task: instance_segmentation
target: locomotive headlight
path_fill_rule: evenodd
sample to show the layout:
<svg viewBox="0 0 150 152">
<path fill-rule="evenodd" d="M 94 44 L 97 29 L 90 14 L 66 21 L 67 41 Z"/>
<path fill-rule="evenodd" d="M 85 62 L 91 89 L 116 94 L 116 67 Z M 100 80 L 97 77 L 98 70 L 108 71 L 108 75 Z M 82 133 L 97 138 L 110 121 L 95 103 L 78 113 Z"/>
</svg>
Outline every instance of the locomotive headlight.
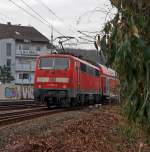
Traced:
<svg viewBox="0 0 150 152">
<path fill-rule="evenodd" d="M 37 77 L 37 82 L 49 82 L 49 78 L 47 77 Z"/>
<path fill-rule="evenodd" d="M 42 86 L 40 85 L 38 85 L 38 88 L 42 88 Z"/>
<path fill-rule="evenodd" d="M 64 89 L 68 88 L 66 87 L 68 86 L 64 84 L 62 87 Z"/>
</svg>

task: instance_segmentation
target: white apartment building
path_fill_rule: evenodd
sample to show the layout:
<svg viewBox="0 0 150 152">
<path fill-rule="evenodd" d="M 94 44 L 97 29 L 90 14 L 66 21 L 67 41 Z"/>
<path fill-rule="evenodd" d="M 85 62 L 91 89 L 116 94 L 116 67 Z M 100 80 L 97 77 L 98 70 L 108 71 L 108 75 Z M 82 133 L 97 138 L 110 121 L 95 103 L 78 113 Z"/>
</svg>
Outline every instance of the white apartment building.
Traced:
<svg viewBox="0 0 150 152">
<path fill-rule="evenodd" d="M 14 82 L 17 84 L 32 84 L 34 80 L 35 58 L 40 54 L 49 52 L 47 47 L 49 44 L 49 40 L 43 35 L 33 27 L 16 25 L 11 25 L 10 23 L 8 24 L 0 24 L 0 66 L 5 65 L 10 67 L 11 69 L 11 73 L 15 80 Z M 24 79 L 22 79 L 22 76 L 24 76 Z"/>
</svg>

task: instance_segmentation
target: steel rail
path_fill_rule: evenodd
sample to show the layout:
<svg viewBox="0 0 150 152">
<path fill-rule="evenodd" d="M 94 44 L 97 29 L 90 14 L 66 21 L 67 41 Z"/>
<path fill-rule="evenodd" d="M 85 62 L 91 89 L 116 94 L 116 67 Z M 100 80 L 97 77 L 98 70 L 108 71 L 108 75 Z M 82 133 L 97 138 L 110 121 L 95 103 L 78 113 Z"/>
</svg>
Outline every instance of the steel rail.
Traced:
<svg viewBox="0 0 150 152">
<path fill-rule="evenodd" d="M 65 109 L 59 109 L 49 110 L 45 108 L 45 111 L 44 109 L 42 110 L 31 111 L 29 112 L 30 111 L 17 115 L 18 114 L 14 114 L 12 117 L 11 115 L 9 116 L 6 115 L 6 118 L 4 115 L 1 117 L 0 118 L 0 126 L 9 125 L 14 123 L 21 122 L 27 120 L 33 119 L 35 118 L 44 116 L 49 115 L 56 114 L 61 112 L 65 112 L 69 110 Z"/>
<path fill-rule="evenodd" d="M 22 105 L 12 105 L 4 106 L 0 106 L 0 113 L 1 111 L 14 110 L 18 110 L 16 109 L 20 110 L 18 109 L 24 109 L 36 107 L 41 107 L 45 106 L 41 104 L 42 105 L 32 104 L 26 104 Z"/>
</svg>

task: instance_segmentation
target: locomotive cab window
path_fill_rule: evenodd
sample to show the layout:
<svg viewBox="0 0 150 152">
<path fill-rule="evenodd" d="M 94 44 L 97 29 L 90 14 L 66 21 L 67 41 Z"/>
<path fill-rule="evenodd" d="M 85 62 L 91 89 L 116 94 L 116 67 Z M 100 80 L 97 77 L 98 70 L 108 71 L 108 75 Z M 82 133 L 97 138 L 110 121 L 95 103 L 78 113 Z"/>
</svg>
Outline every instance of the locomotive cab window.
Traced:
<svg viewBox="0 0 150 152">
<path fill-rule="evenodd" d="M 41 69 L 53 69 L 53 58 L 40 58 L 40 62 L 39 67 Z"/>
<path fill-rule="evenodd" d="M 40 58 L 39 68 L 42 69 L 68 69 L 69 65 L 69 59 L 67 58 L 60 58 L 56 57 L 58 58 L 54 57 L 55 58 L 49 57 L 50 58 L 46 57 L 41 57 L 43 58 Z"/>
<path fill-rule="evenodd" d="M 57 69 L 68 69 L 69 63 L 69 59 L 65 58 L 54 58 L 54 68 Z"/>
</svg>

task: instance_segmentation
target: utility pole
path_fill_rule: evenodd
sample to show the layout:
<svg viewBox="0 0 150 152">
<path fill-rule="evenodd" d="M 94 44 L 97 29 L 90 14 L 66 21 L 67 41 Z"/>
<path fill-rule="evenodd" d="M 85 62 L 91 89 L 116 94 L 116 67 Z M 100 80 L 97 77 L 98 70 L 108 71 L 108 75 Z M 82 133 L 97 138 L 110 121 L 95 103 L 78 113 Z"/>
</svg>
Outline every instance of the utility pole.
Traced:
<svg viewBox="0 0 150 152">
<path fill-rule="evenodd" d="M 53 25 L 51 25 L 51 43 L 53 46 Z"/>
<path fill-rule="evenodd" d="M 22 78 L 21 83 L 21 99 L 23 99 L 23 71 L 21 77 Z M 21 66 L 23 70 L 23 62 L 21 60 Z"/>
<path fill-rule="evenodd" d="M 30 71 L 28 76 L 29 84 L 28 94 L 28 98 L 31 97 L 32 82 L 31 83 L 32 80 L 32 76 L 31 78 L 32 74 L 32 67 L 31 66 L 32 62 L 33 61 L 29 60 L 29 71 Z M 29 95 L 30 95 L 30 96 L 29 97 Z"/>
</svg>

